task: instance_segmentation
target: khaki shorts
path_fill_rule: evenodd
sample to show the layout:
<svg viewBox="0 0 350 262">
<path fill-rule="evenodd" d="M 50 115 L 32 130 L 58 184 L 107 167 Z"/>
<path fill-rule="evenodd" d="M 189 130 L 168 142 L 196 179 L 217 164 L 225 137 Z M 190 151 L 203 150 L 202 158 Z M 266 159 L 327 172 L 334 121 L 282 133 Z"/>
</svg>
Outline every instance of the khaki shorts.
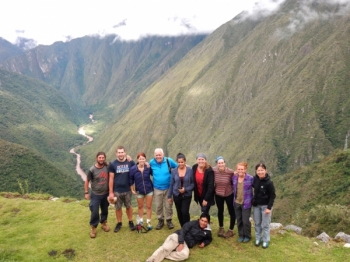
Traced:
<svg viewBox="0 0 350 262">
<path fill-rule="evenodd" d="M 126 208 L 130 208 L 131 207 L 131 203 L 132 193 L 131 191 L 128 192 L 121 193 L 115 192 L 114 193 L 115 197 L 117 197 L 117 203 L 116 201 L 115 206 L 116 210 L 121 210 L 123 203 Z"/>
</svg>

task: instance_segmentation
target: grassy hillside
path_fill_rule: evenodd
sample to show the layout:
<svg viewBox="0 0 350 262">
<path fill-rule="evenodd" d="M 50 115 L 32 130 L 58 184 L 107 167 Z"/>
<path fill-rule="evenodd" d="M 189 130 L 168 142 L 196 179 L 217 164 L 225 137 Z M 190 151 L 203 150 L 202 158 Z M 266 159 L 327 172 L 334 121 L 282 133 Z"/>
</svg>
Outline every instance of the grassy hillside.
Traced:
<svg viewBox="0 0 350 262">
<path fill-rule="evenodd" d="M 27 148 L 14 143 L 10 143 L 0 139 L 0 178 L 2 182 L 0 184 L 0 191 L 18 192 L 24 194 L 31 192 L 46 193 L 56 196 L 68 196 L 81 197 L 81 193 L 83 189 L 83 182 L 80 177 L 64 172 L 34 152 Z"/>
<path fill-rule="evenodd" d="M 64 180 L 70 176 L 74 185 L 70 188 L 68 193 L 72 193 L 72 188 L 75 188 L 78 184 L 74 170 L 75 164 L 75 159 L 69 152 L 70 148 L 83 143 L 86 139 L 77 133 L 78 125 L 82 122 L 85 115 L 82 110 L 78 109 L 64 98 L 57 90 L 37 80 L 6 71 L 0 69 L 0 139 L 12 143 L 25 147 L 29 153 L 37 157 L 35 166 L 45 169 L 46 174 L 49 172 L 50 168 L 55 167 L 56 173 L 66 174 L 60 179 Z M 10 165 L 6 169 L 8 175 L 19 171 Z M 32 174 L 30 174 L 29 184 L 41 179 Z M 0 151 L 1 158 L 7 158 L 5 151 Z M 47 187 L 44 192 L 58 192 L 51 187 L 51 191 L 46 191 Z M 51 177 L 51 182 L 55 184 L 55 177 Z M 6 176 L 4 172 L 0 172 L 0 177 Z M 62 195 L 67 195 L 68 191 L 64 193 L 61 190 Z M 12 185 L 10 189 L 3 188 L 3 190 L 9 190 L 13 188 Z M 45 190 L 41 186 L 35 188 Z M 26 166 L 21 166 L 24 170 Z M 37 164 L 42 161 L 41 165 Z"/>
<path fill-rule="evenodd" d="M 186 153 L 191 164 L 195 161 L 194 157 L 199 152 L 206 152 L 212 164 L 217 155 L 223 155 L 232 168 L 238 161 L 247 161 L 250 165 L 249 172 L 253 171 L 251 167 L 261 160 L 268 164 L 272 173 L 282 174 L 316 160 L 321 159 L 335 149 L 343 148 L 345 137 L 349 130 L 350 108 L 349 78 L 350 56 L 348 49 L 350 41 L 350 29 L 348 8 L 341 11 L 339 5 L 317 5 L 302 1 L 287 1 L 279 13 L 257 20 L 241 19 L 239 16 L 219 28 L 190 51 L 178 64 L 152 84 L 138 97 L 118 122 L 109 122 L 104 130 L 99 134 L 91 148 L 82 149 L 88 157 L 99 148 L 107 151 L 113 157 L 116 145 L 123 144 L 134 156 L 139 151 L 144 151 L 151 156 L 155 147 L 163 147 L 168 154 L 173 157 L 179 152 Z M 298 16 L 305 8 L 320 14 L 313 19 L 304 20 Z M 294 19 L 299 19 L 303 26 L 293 33 L 289 29 Z M 320 19 L 326 13 L 328 19 Z"/>
<path fill-rule="evenodd" d="M 1 231 L 0 238 L 0 261 L 95 261 L 122 261 L 131 262 L 145 261 L 158 246 L 162 244 L 167 235 L 174 231 L 166 229 L 153 230 L 146 234 L 139 234 L 130 231 L 126 228 L 127 222 L 124 214 L 123 227 L 119 233 L 112 232 L 104 233 L 99 227 L 96 239 L 89 239 L 89 213 L 87 201 L 75 202 L 70 202 L 65 199 L 55 202 L 44 200 L 34 200 L 18 198 L 12 199 L 0 197 L 0 214 L 1 218 L 0 227 Z M 315 239 L 297 235 L 291 232 L 280 234 L 276 232 L 272 234 L 270 247 L 266 250 L 254 246 L 252 242 L 245 244 L 239 244 L 236 237 L 225 239 L 216 237 L 218 227 L 216 218 L 212 217 L 212 227 L 214 234 L 213 243 L 203 249 L 195 247 L 191 250 L 189 261 L 246 261 L 249 257 L 249 261 L 345 261 L 350 259 L 348 249 L 342 247 L 343 243 L 331 242 L 327 244 L 319 242 L 319 246 L 314 244 Z M 110 208 L 109 224 L 114 227 L 115 219 L 114 210 Z M 176 229 L 179 228 L 179 223 L 175 220 Z M 49 196 L 41 196 L 47 199 Z"/>
<path fill-rule="evenodd" d="M 350 151 L 338 151 L 319 162 L 280 176 L 274 176 L 273 179 L 276 189 L 277 197 L 273 215 L 275 220 L 285 223 L 288 221 L 293 222 L 303 227 L 305 234 L 314 235 L 320 234 L 324 231 L 328 233 L 334 234 L 341 231 L 346 231 L 350 226 Z"/>
</svg>

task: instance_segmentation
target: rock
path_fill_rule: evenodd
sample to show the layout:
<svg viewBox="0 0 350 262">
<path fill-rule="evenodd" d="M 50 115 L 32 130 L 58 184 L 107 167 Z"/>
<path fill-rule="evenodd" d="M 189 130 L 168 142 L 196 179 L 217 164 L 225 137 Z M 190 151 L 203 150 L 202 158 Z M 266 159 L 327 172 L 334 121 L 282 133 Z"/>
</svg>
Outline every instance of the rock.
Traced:
<svg viewBox="0 0 350 262">
<path fill-rule="evenodd" d="M 278 233 L 284 235 L 286 231 L 284 230 L 279 230 Z"/>
<path fill-rule="evenodd" d="M 294 225 L 288 225 L 284 227 L 284 229 L 289 230 L 291 230 L 298 234 L 301 234 L 302 228 L 298 227 Z"/>
<path fill-rule="evenodd" d="M 346 248 L 350 248 L 350 243 L 347 243 L 343 246 Z"/>
<path fill-rule="evenodd" d="M 330 237 L 324 232 L 322 233 L 316 237 L 318 239 L 325 243 L 328 243 L 330 241 Z"/>
<path fill-rule="evenodd" d="M 277 230 L 282 228 L 284 226 L 280 223 L 270 223 L 270 230 Z"/>
<path fill-rule="evenodd" d="M 335 237 L 334 240 L 339 242 L 342 241 L 347 242 L 345 243 L 350 243 L 350 235 L 348 235 L 343 232 L 339 232 Z"/>
<path fill-rule="evenodd" d="M 312 242 L 317 246 L 320 245 L 316 242 Z"/>
<path fill-rule="evenodd" d="M 58 197 L 54 197 L 49 200 L 54 201 L 55 201 L 59 199 Z"/>
</svg>

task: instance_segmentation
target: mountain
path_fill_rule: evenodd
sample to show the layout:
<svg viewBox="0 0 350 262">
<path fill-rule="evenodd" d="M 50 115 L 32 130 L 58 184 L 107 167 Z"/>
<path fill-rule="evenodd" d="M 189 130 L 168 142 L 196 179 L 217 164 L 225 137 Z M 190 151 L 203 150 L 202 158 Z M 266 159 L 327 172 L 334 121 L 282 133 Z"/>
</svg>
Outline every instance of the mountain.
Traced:
<svg viewBox="0 0 350 262">
<path fill-rule="evenodd" d="M 293 223 L 303 228 L 304 233 L 308 235 L 315 236 L 325 232 L 330 235 L 350 229 L 350 151 L 337 151 L 332 154 L 321 161 L 280 176 L 274 176 L 272 179 L 275 185 L 277 198 L 275 202 L 273 214 L 273 220 L 283 223 Z"/>
<path fill-rule="evenodd" d="M 67 100 L 61 93 L 50 86 L 37 80 L 11 72 L 0 70 L 0 139 L 2 139 L 4 148 L 9 147 L 11 158 L 10 164 L 6 166 L 6 173 L 4 170 L 0 172 L 0 176 L 4 182 L 6 181 L 5 177 L 8 176 L 12 178 L 17 177 L 22 179 L 29 178 L 29 184 L 42 179 L 38 178 L 45 173 L 51 181 L 52 185 L 56 184 L 55 180 L 60 181 L 70 176 L 72 185 L 66 186 L 67 190 L 66 194 L 74 192 L 71 188 L 76 188 L 77 184 L 82 186 L 81 178 L 77 179 L 74 169 L 75 165 L 74 158 L 68 151 L 73 147 L 82 143 L 86 140 L 77 132 L 79 124 L 83 123 L 83 118 L 87 118 L 87 114 Z M 14 179 L 10 187 L 10 183 L 4 184 L 1 190 L 8 190 L 13 188 Z M 46 190 L 41 191 L 50 193 L 59 192 L 56 186 Z M 35 162 L 30 169 L 25 159 L 31 159 Z M 0 150 L 0 154 L 2 158 L 10 157 L 4 150 Z M 22 172 L 19 171 L 18 164 L 22 163 Z M 34 171 L 33 166 L 43 170 Z M 59 172 L 62 178 L 54 177 Z M 36 188 L 35 184 L 30 186 Z M 12 160 L 17 164 L 13 165 Z M 18 154 L 14 153 L 18 149 Z"/>
<path fill-rule="evenodd" d="M 4 61 L 9 58 L 12 57 L 22 54 L 23 54 L 23 50 L 18 47 L 17 46 L 12 44 L 6 40 L 0 37 L 0 62 Z"/>
<path fill-rule="evenodd" d="M 133 102 L 119 121 L 109 122 L 107 127 L 89 148 L 83 149 L 86 155 L 91 155 L 98 147 L 108 151 L 108 155 L 113 156 L 116 146 L 122 144 L 134 155 L 143 150 L 151 158 L 155 147 L 163 147 L 168 155 L 175 157 L 178 152 L 186 154 L 190 163 L 194 163 L 196 153 L 203 152 L 208 155 L 209 162 L 213 164 L 216 155 L 223 155 L 226 159 L 228 166 L 233 167 L 240 161 L 249 161 L 249 172 L 253 172 L 253 166 L 260 161 L 264 161 L 274 174 L 282 174 L 324 157 L 337 148 L 342 148 L 349 129 L 350 109 L 350 53 L 348 48 L 350 39 L 350 15 L 349 8 L 325 3 L 318 4 L 314 1 L 286 1 L 278 12 L 266 17 L 246 18 L 245 14 L 241 14 L 220 27 L 191 50 L 174 66 L 146 89 Z"/>
<path fill-rule="evenodd" d="M 148 37 L 138 41 L 120 41 L 115 34 L 104 38 L 86 37 L 75 39 L 65 43 L 57 42 L 49 46 L 39 46 L 26 52 L 21 56 L 10 58 L 2 63 L 2 68 L 39 79 L 55 87 L 76 103 L 82 105 L 103 105 L 107 103 L 116 107 L 124 107 L 149 85 L 167 71 L 188 52 L 191 48 L 199 43 L 206 35 L 171 37 Z"/>
<path fill-rule="evenodd" d="M 81 197 L 81 192 L 83 187 L 80 177 L 74 176 L 70 173 L 64 172 L 51 163 L 29 149 L 18 144 L 7 142 L 1 139 L 0 140 L 0 177 L 2 182 L 0 185 L 0 192 L 17 192 L 24 194 L 35 192 L 48 193 L 54 196 L 72 196 Z"/>
</svg>

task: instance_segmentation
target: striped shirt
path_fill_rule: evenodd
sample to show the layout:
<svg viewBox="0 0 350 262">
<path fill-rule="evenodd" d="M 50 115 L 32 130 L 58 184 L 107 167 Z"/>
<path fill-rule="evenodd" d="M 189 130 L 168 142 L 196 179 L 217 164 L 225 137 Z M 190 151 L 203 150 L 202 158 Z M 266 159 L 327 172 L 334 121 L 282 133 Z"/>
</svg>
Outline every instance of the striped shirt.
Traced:
<svg viewBox="0 0 350 262">
<path fill-rule="evenodd" d="M 233 193 L 232 178 L 234 176 L 234 172 L 233 170 L 226 167 L 224 171 L 221 171 L 216 167 L 213 168 L 214 174 L 215 190 L 215 194 L 220 196 L 222 197 L 226 197 L 232 194 Z"/>
</svg>

